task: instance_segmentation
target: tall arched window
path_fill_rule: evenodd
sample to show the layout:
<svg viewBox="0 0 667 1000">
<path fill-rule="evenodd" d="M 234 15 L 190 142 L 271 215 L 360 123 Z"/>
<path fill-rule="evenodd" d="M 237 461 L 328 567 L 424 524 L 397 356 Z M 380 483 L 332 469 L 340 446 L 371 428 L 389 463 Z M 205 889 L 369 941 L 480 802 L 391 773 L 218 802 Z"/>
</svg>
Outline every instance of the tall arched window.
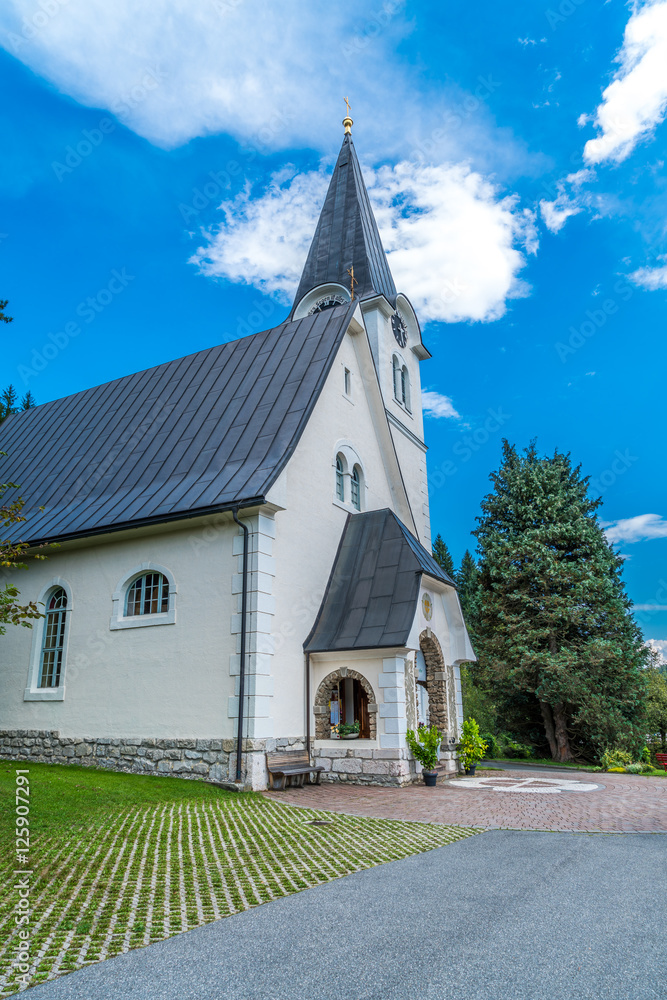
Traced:
<svg viewBox="0 0 667 1000">
<path fill-rule="evenodd" d="M 392 362 L 393 387 L 395 400 L 410 411 L 410 397 L 409 376 L 407 367 L 397 355 L 393 355 Z"/>
<path fill-rule="evenodd" d="M 125 615 L 129 617 L 165 613 L 169 610 L 169 582 L 161 573 L 146 573 L 135 580 L 129 588 L 127 594 Z"/>
<path fill-rule="evenodd" d="M 344 468 L 343 461 L 340 455 L 336 457 L 336 496 L 339 501 L 344 502 L 345 498 L 344 475 Z"/>
<path fill-rule="evenodd" d="M 58 688 L 63 670 L 63 662 L 66 630 L 67 594 L 63 588 L 59 587 L 53 591 L 46 601 L 46 614 L 43 629 L 43 638 L 40 659 L 39 688 Z"/>
<path fill-rule="evenodd" d="M 409 377 L 408 374 L 407 366 L 403 365 L 401 369 L 401 401 L 406 408 L 410 411 Z"/>
<path fill-rule="evenodd" d="M 354 508 L 360 511 L 361 509 L 361 475 L 359 466 L 355 465 L 351 477 L 351 503 Z"/>
<path fill-rule="evenodd" d="M 399 359 L 395 354 L 392 359 L 393 373 L 393 387 L 395 399 L 400 402 L 401 400 L 401 367 Z"/>
</svg>

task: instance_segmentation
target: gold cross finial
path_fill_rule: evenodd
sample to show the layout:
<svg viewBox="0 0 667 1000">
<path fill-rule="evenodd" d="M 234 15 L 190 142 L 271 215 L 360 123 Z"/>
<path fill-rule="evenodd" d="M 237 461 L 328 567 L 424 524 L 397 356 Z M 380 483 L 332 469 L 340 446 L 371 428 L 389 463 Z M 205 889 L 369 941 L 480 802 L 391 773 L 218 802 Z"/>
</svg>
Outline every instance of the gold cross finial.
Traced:
<svg viewBox="0 0 667 1000">
<path fill-rule="evenodd" d="M 354 287 L 358 282 L 354 275 L 354 270 L 353 265 L 346 271 L 350 276 L 350 284 L 351 300 L 353 301 L 355 296 L 354 295 Z"/>
<path fill-rule="evenodd" d="M 344 101 L 346 105 L 347 112 L 346 116 L 343 121 L 343 124 L 345 128 L 345 134 L 351 134 L 351 128 L 353 124 L 353 120 L 350 116 L 350 103 L 348 97 L 344 97 Z"/>
</svg>

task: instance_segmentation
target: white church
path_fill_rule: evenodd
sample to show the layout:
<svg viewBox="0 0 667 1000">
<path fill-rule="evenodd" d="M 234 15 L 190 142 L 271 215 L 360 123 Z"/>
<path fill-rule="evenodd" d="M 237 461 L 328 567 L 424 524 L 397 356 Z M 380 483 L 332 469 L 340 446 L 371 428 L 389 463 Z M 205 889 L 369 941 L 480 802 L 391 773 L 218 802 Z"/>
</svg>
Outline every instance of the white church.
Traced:
<svg viewBox="0 0 667 1000">
<path fill-rule="evenodd" d="M 432 558 L 419 365 L 429 358 L 410 299 L 394 285 L 359 166 L 348 116 L 340 151 L 291 312 L 281 325 L 13 415 L 0 425 L 0 481 L 20 484 L 4 501 L 23 496 L 27 518 L 14 535 L 32 543 L 58 542 L 48 558 L 15 575 L 22 603 L 41 602 L 45 616 L 30 629 L 11 626 L 0 640 L 0 754 L 8 757 L 202 778 L 254 789 L 267 787 L 267 751 L 306 748 L 325 780 L 398 785 L 414 781 L 419 770 L 406 745 L 405 731 L 428 719 L 443 732 L 442 769 L 452 771 L 462 714 L 459 664 L 474 659 L 454 583 Z"/>
</svg>

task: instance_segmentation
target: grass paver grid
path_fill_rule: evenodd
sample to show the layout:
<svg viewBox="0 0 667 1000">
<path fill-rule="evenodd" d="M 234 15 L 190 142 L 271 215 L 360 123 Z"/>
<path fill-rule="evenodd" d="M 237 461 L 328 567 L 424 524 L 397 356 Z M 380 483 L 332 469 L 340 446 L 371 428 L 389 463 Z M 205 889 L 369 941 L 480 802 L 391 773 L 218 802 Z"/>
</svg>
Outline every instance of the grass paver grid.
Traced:
<svg viewBox="0 0 667 1000">
<path fill-rule="evenodd" d="M 232 798 L 215 801 L 178 802 L 133 806 L 97 818 L 87 829 L 64 835 L 37 837 L 31 850 L 31 968 L 28 986 L 282 896 L 367 868 L 438 847 L 480 832 L 479 828 L 350 816 L 309 808 L 296 808 L 262 798 Z M 1 845 L 4 862 L 0 867 L 3 889 L 0 907 L 0 998 L 25 989 L 12 965 L 16 944 L 13 850 L 10 845 Z M 329 826 L 310 826 L 314 819 L 331 821 Z"/>
</svg>

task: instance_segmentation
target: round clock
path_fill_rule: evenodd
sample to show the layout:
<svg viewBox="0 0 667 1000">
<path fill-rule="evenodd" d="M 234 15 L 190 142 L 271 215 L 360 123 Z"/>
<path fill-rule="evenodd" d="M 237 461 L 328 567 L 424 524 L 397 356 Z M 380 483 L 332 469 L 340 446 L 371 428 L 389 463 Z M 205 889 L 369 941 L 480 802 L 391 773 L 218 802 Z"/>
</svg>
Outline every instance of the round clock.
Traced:
<svg viewBox="0 0 667 1000">
<path fill-rule="evenodd" d="M 407 340 L 407 328 L 405 322 L 397 310 L 392 316 L 391 320 L 393 333 L 397 342 L 401 347 L 405 347 Z"/>
</svg>

